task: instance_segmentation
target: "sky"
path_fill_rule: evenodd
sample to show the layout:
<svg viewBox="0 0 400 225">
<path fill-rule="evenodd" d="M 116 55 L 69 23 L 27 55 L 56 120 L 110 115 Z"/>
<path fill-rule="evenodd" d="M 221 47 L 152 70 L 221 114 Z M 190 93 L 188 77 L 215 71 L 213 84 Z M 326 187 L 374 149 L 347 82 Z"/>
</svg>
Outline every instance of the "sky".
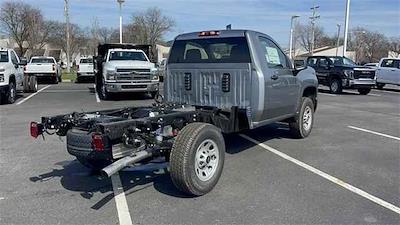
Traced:
<svg viewBox="0 0 400 225">
<path fill-rule="evenodd" d="M 292 15 L 299 15 L 298 22 L 307 23 L 311 14 L 311 8 L 314 4 L 320 6 L 318 13 L 320 17 L 316 22 L 323 27 L 325 32 L 330 35 L 335 35 L 337 31 L 337 23 L 341 24 L 343 32 L 346 0 L 125 0 L 123 7 L 123 17 L 125 22 L 131 21 L 132 16 L 151 7 L 159 7 L 165 15 L 174 19 L 176 23 L 174 30 L 165 36 L 165 41 L 172 40 L 177 34 L 187 32 L 224 29 L 227 24 L 232 24 L 232 29 L 250 29 L 262 32 L 272 36 L 282 47 L 287 47 L 289 41 L 290 19 Z M 373 31 L 379 31 L 389 37 L 400 36 L 400 0 L 351 0 L 349 29 L 361 26 Z M 117 0 L 70 0 L 70 21 L 88 28 L 96 18 L 102 26 L 119 28 L 119 10 Z M 40 9 L 46 18 L 55 20 L 64 21 L 64 0 L 20 0 L 23 2 L 28 3 Z M 7 0 L 0 0 L 1 3 Z"/>
</svg>

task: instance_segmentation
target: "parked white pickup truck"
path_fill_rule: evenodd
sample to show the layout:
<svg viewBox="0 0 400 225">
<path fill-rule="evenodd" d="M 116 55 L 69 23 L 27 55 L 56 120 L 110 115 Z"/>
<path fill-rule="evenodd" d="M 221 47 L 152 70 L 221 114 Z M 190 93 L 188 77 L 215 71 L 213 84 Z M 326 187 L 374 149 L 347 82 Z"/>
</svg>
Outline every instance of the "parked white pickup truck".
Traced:
<svg viewBox="0 0 400 225">
<path fill-rule="evenodd" d="M 399 85 L 400 85 L 400 59 L 388 58 L 385 58 L 381 59 L 377 69 L 376 71 L 376 75 L 377 83 L 376 85 L 378 89 L 382 89 L 386 84 Z"/>
<path fill-rule="evenodd" d="M 34 74 L 38 79 L 43 78 L 47 78 L 51 79 L 52 82 L 55 83 L 61 82 L 61 70 L 54 57 L 32 57 L 29 63 L 25 66 L 24 71 L 25 74 Z"/>
<path fill-rule="evenodd" d="M 88 78 L 94 78 L 95 73 L 94 70 L 93 58 L 91 57 L 82 57 L 81 59 L 80 57 L 79 63 L 77 66 L 77 82 L 81 82 L 83 79 Z"/>
<path fill-rule="evenodd" d="M 143 50 L 137 49 L 133 45 L 127 44 L 105 44 L 100 46 L 99 44 L 97 60 L 98 75 L 96 75 L 96 85 L 100 93 L 100 97 L 103 99 L 109 99 L 113 93 L 130 92 L 150 93 L 152 97 L 155 97 L 159 90 L 159 79 L 156 68 L 154 63 L 151 62 Z"/>
<path fill-rule="evenodd" d="M 10 49 L 0 48 L 0 103 L 6 103 L 11 104 L 15 102 L 17 95 L 17 90 L 23 88 L 24 92 L 37 92 L 37 84 L 35 76 L 24 76 L 22 66 L 26 65 L 26 60 L 20 59 L 17 55 L 14 50 Z"/>
</svg>

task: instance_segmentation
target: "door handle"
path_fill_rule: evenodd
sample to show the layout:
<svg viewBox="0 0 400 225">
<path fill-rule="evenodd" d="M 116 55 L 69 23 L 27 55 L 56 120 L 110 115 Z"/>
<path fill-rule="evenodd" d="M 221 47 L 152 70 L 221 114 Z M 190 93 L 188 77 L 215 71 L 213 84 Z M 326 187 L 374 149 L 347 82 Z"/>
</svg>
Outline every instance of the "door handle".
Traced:
<svg viewBox="0 0 400 225">
<path fill-rule="evenodd" d="M 276 80 L 280 77 L 276 74 L 273 74 L 271 77 L 272 80 Z"/>
</svg>

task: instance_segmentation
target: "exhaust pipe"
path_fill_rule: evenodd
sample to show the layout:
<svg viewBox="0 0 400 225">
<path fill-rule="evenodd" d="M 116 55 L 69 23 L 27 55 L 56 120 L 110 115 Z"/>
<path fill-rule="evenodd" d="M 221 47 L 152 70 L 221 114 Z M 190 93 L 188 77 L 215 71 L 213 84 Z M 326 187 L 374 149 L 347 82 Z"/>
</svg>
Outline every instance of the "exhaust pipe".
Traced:
<svg viewBox="0 0 400 225">
<path fill-rule="evenodd" d="M 148 158 L 152 156 L 152 153 L 144 150 L 134 154 L 133 156 L 127 156 L 118 160 L 106 167 L 101 170 L 101 175 L 106 177 L 110 177 L 122 169 L 130 165 L 131 164 L 136 163 L 144 159 Z"/>
</svg>

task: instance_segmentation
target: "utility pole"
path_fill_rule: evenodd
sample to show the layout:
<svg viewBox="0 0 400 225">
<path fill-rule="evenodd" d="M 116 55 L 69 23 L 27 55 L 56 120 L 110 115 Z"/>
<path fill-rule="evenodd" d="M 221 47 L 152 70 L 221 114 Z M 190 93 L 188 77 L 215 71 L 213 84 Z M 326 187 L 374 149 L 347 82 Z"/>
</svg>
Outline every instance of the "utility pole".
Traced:
<svg viewBox="0 0 400 225">
<path fill-rule="evenodd" d="M 70 63 L 70 32 L 69 15 L 69 5 L 68 1 L 70 0 L 65 0 L 65 4 L 64 11 L 66 22 L 66 48 L 67 66 L 67 72 L 70 73 L 71 66 Z"/>
<path fill-rule="evenodd" d="M 122 4 L 126 1 L 124 0 L 117 0 L 117 1 L 119 4 L 119 9 L 120 19 L 119 17 L 120 21 L 120 43 L 122 44 L 123 41 L 122 38 L 123 40 L 122 35 Z"/>
<path fill-rule="evenodd" d="M 293 23 L 294 19 L 300 17 L 297 15 L 295 15 L 291 17 L 291 23 L 290 32 L 289 47 L 289 57 L 291 61 L 292 59 L 293 43 Z"/>
<path fill-rule="evenodd" d="M 315 42 L 315 24 L 317 19 L 321 17 L 318 15 L 317 14 L 317 10 L 318 10 L 320 6 L 315 6 L 315 5 L 311 8 L 310 8 L 312 11 L 312 16 L 310 17 L 312 28 L 312 32 L 311 49 L 311 56 L 313 55 Z"/>
<path fill-rule="evenodd" d="M 337 24 L 338 32 L 337 31 L 337 36 L 336 51 L 336 56 L 338 56 L 338 50 L 340 42 L 340 35 L 341 25 L 339 24 Z"/>
<path fill-rule="evenodd" d="M 344 36 L 344 42 L 343 53 L 343 57 L 347 55 L 345 55 L 347 50 L 348 33 L 349 18 L 350 4 L 350 0 L 347 0 L 346 8 L 345 19 Z"/>
</svg>

